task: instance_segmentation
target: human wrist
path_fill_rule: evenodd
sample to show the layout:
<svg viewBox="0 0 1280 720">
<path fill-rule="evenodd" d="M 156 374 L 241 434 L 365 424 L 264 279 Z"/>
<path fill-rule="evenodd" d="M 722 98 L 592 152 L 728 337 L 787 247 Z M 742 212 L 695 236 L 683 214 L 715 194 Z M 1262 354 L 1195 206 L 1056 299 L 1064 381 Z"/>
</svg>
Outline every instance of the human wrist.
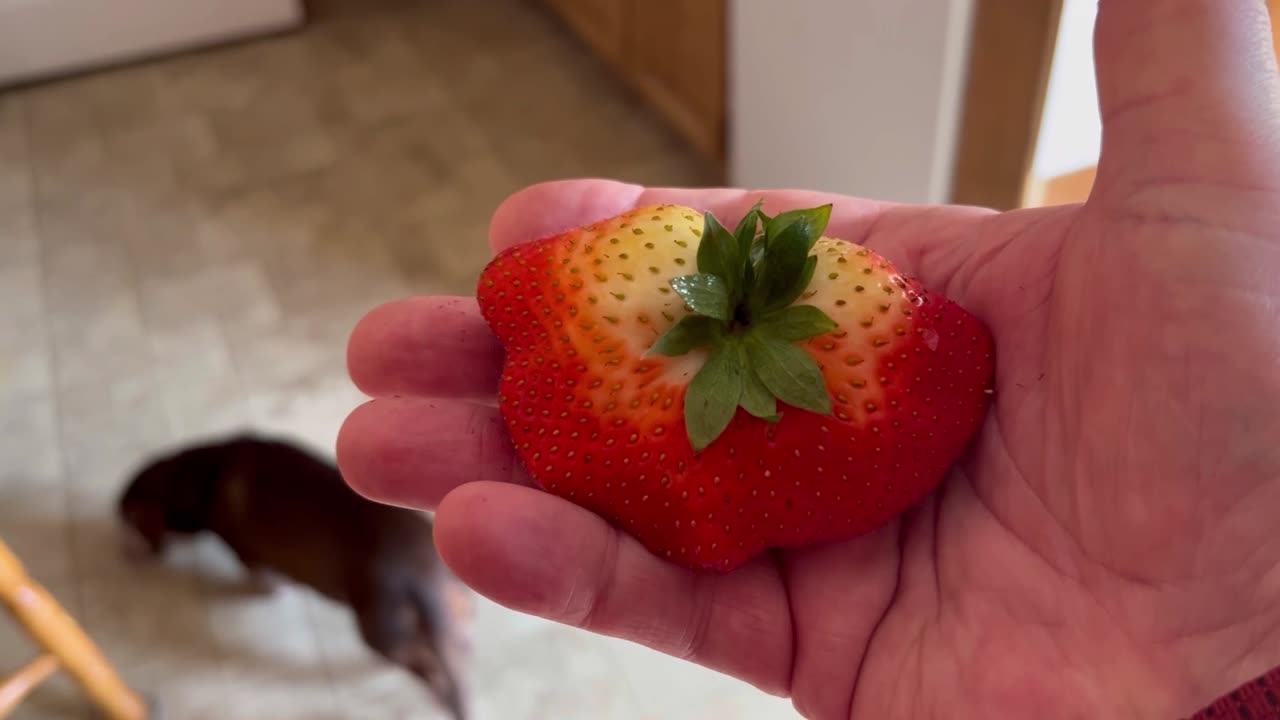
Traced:
<svg viewBox="0 0 1280 720">
<path fill-rule="evenodd" d="M 1213 670 L 1200 674 L 1200 678 L 1211 677 L 1215 679 L 1199 681 L 1197 697 L 1182 704 L 1179 717 L 1200 720 L 1211 718 L 1248 718 L 1252 720 L 1280 720 L 1280 616 L 1238 627 L 1237 641 L 1226 646 L 1210 644 L 1198 649 L 1197 657 L 1203 670 Z"/>
<path fill-rule="evenodd" d="M 1187 720 L 1209 720 L 1219 718 L 1248 718 L 1252 720 L 1273 720 L 1280 717 L 1280 664 L 1268 672 L 1255 677 L 1223 694 L 1214 701 L 1200 709 Z"/>
</svg>

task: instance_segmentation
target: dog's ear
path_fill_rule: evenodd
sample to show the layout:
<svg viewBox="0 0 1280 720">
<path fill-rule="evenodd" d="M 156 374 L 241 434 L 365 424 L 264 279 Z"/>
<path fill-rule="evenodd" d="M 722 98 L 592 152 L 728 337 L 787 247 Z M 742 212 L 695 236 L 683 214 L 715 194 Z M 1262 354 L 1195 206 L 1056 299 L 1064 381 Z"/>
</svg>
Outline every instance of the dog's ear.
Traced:
<svg viewBox="0 0 1280 720">
<path fill-rule="evenodd" d="M 126 555 L 135 559 L 162 554 L 166 544 L 166 536 L 169 531 L 167 518 L 170 490 L 173 483 L 173 468 L 171 459 L 159 459 L 151 462 L 136 473 L 118 500 L 118 513 L 126 529 L 124 538 Z"/>
</svg>

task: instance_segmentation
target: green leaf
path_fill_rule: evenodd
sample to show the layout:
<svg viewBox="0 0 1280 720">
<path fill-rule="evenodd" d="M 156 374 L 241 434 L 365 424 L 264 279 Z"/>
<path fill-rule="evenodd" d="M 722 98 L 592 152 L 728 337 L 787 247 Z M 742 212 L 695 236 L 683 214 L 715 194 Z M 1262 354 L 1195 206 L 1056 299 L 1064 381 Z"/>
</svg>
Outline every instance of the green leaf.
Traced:
<svg viewBox="0 0 1280 720">
<path fill-rule="evenodd" d="M 765 235 L 771 240 L 779 236 L 787 229 L 797 225 L 807 241 L 806 251 L 812 248 L 825 230 L 829 220 L 832 204 L 827 204 L 814 208 L 786 211 L 767 221 L 765 228 Z"/>
<path fill-rule="evenodd" d="M 704 273 L 675 277 L 669 284 L 694 312 L 724 321 L 728 321 L 732 311 L 728 285 L 720 276 Z"/>
<path fill-rule="evenodd" d="M 755 266 L 758 272 L 759 266 L 763 259 L 766 247 L 766 239 L 764 234 L 759 234 L 753 242 L 749 256 L 750 262 Z"/>
<path fill-rule="evenodd" d="M 789 342 L 802 340 L 830 332 L 836 328 L 836 323 L 824 311 L 813 305 L 796 305 L 787 307 L 765 315 L 753 322 L 751 331 Z"/>
<path fill-rule="evenodd" d="M 747 212 L 734 230 L 734 235 L 738 242 L 739 253 L 740 257 L 749 257 L 751 246 L 757 235 L 760 222 L 760 209 L 763 203 L 763 198 L 760 198 Z"/>
<path fill-rule="evenodd" d="M 738 344 L 744 368 L 742 396 L 739 403 L 747 412 L 756 417 L 775 423 L 779 418 L 776 406 L 776 400 L 751 367 L 746 352 L 745 343 Z"/>
<path fill-rule="evenodd" d="M 703 449 L 716 439 L 727 428 L 735 413 L 742 394 L 744 365 L 736 341 L 727 340 L 716 347 L 690 383 L 684 401 L 684 415 L 687 434 L 695 452 Z"/>
<path fill-rule="evenodd" d="M 753 288 L 749 301 L 752 317 L 778 306 L 779 299 L 787 297 L 803 276 L 808 258 L 808 243 L 801 223 L 793 223 L 767 245 L 758 268 L 759 276 Z"/>
<path fill-rule="evenodd" d="M 820 414 L 831 414 L 831 400 L 820 371 L 814 359 L 801 348 L 787 342 L 753 333 L 747 335 L 745 340 L 748 357 L 751 366 L 767 389 L 778 399 L 792 406 Z"/>
<path fill-rule="evenodd" d="M 719 276 L 725 284 L 726 298 L 733 298 L 738 291 L 744 260 L 739 250 L 737 238 L 728 231 L 711 213 L 707 212 L 704 216 L 704 224 L 703 237 L 699 244 L 697 254 L 697 265 L 699 273 Z"/>
<path fill-rule="evenodd" d="M 759 309 L 760 313 L 768 314 L 788 306 L 799 299 L 811 282 L 817 265 L 817 256 L 810 255 L 806 258 L 805 265 L 801 273 L 793 280 L 791 285 L 769 301 L 765 306 Z"/>
<path fill-rule="evenodd" d="M 670 328 L 652 344 L 646 354 L 656 353 L 673 357 L 683 355 L 696 348 L 712 344 L 722 336 L 723 323 L 709 316 L 695 314 L 686 316 Z"/>
</svg>

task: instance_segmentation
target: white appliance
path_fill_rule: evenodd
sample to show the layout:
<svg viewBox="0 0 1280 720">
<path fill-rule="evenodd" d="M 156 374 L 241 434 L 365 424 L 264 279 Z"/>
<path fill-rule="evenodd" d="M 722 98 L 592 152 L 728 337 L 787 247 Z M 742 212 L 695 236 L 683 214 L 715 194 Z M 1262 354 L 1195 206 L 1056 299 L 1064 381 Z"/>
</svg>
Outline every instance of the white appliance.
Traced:
<svg viewBox="0 0 1280 720">
<path fill-rule="evenodd" d="M 305 16 L 302 0 L 0 0 L 0 86 L 77 72 L 252 36 L 287 30 L 302 24 Z"/>
</svg>

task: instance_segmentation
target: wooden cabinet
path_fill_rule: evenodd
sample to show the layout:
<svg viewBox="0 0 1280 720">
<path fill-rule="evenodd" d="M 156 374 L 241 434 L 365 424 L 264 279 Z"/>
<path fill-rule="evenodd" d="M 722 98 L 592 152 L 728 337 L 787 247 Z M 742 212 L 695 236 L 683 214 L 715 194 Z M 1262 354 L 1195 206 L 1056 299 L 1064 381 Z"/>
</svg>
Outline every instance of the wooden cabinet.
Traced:
<svg viewBox="0 0 1280 720">
<path fill-rule="evenodd" d="M 725 0 L 543 0 L 599 57 L 616 70 L 620 77 L 700 153 L 719 165 L 725 156 L 726 57 Z"/>
<path fill-rule="evenodd" d="M 630 3 L 625 0 L 545 0 L 546 4 L 559 15 L 566 24 L 598 55 L 611 64 L 622 62 L 626 43 L 624 33 L 626 12 Z"/>
<path fill-rule="evenodd" d="M 630 43 L 626 70 L 639 91 L 705 156 L 718 160 L 722 157 L 725 116 L 725 23 L 724 0 L 636 0 L 626 29 Z"/>
</svg>

